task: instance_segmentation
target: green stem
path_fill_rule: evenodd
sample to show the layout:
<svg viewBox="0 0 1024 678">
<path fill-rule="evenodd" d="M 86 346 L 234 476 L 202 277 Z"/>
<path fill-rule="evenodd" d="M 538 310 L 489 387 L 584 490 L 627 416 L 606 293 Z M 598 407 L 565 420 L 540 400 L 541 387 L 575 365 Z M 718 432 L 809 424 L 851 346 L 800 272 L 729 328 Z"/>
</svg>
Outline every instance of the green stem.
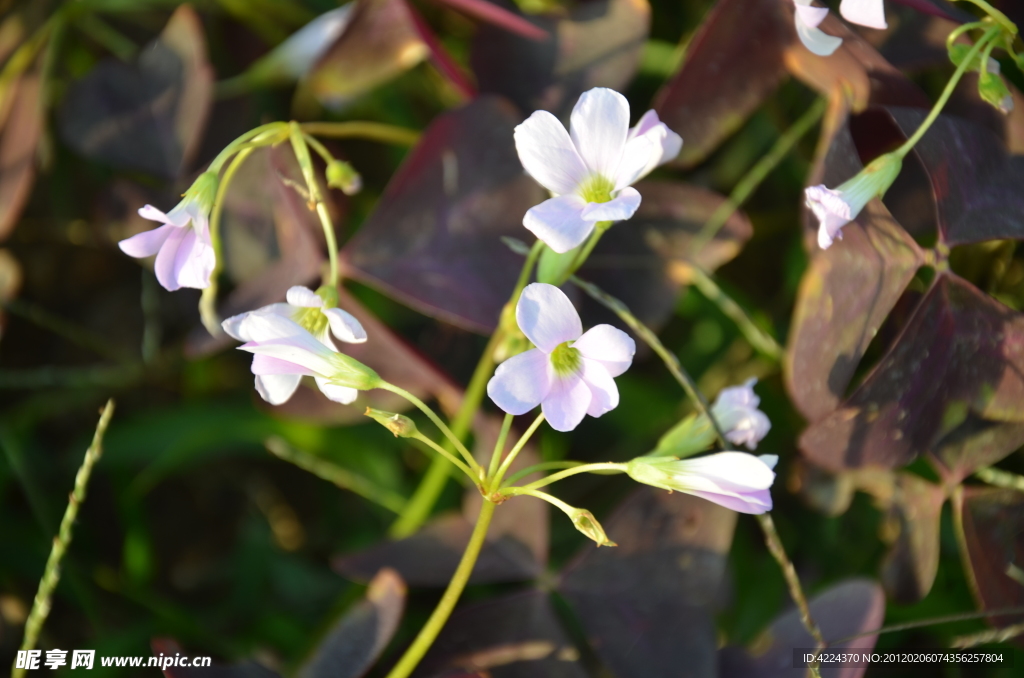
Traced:
<svg viewBox="0 0 1024 678">
<path fill-rule="evenodd" d="M 511 486 L 517 481 L 533 473 L 550 470 L 571 468 L 585 464 L 585 462 L 575 461 L 552 461 L 539 463 L 525 468 L 508 477 L 505 481 L 506 484 Z"/>
<path fill-rule="evenodd" d="M 986 22 L 982 21 L 978 21 L 961 25 L 952 31 L 946 38 L 946 46 L 948 52 L 956 40 L 965 33 L 985 26 Z"/>
<path fill-rule="evenodd" d="M 609 472 L 623 473 L 626 472 L 626 464 L 620 463 L 606 462 L 608 463 L 594 463 L 577 466 L 568 469 L 548 476 L 525 486 L 527 489 L 535 489 L 543 487 L 568 477 L 582 473 Z"/>
<path fill-rule="evenodd" d="M 209 284 L 202 292 L 199 304 L 199 309 L 201 320 L 209 333 L 213 336 L 219 336 L 222 332 L 219 316 L 216 311 L 216 303 L 218 292 L 218 285 L 217 281 L 224 264 L 222 253 L 221 224 L 224 202 L 228 188 L 238 170 L 253 151 L 253 148 L 245 148 L 235 155 L 219 182 L 209 222 L 209 230 L 211 241 L 215 254 L 215 266 L 210 276 Z"/>
<path fill-rule="evenodd" d="M 488 478 L 493 477 L 497 470 L 502 454 L 503 454 L 509 431 L 514 418 L 513 414 L 506 414 L 499 435 L 492 453 L 488 469 Z"/>
<path fill-rule="evenodd" d="M 975 475 L 984 482 L 997 487 L 1013 489 L 1024 493 L 1024 476 L 1015 474 L 999 469 L 988 467 L 982 467 L 975 471 Z"/>
<path fill-rule="evenodd" d="M 729 447 L 724 434 L 715 419 L 711 414 L 710 407 L 693 380 L 682 366 L 677 357 L 666 348 L 654 332 L 635 317 L 624 303 L 601 290 L 596 286 L 573 275 L 570 280 L 590 296 L 613 312 L 659 355 L 672 375 L 683 388 L 699 410 L 712 424 L 719 444 L 724 450 Z"/>
<path fill-rule="evenodd" d="M 76 475 L 74 486 L 56 537 L 54 541 L 26 624 L 21 650 L 34 650 L 40 632 L 50 610 L 52 594 L 60 578 L 60 563 L 70 544 L 72 537 L 72 529 L 80 506 L 85 500 L 87 487 L 93 467 L 102 454 L 102 440 L 114 411 L 114 400 L 107 401 L 95 430 L 92 442 L 85 454 L 83 462 Z M 24 676 L 25 669 L 13 669 L 12 677 Z"/>
<path fill-rule="evenodd" d="M 468 466 L 443 447 L 421 433 L 417 432 L 412 438 L 426 445 L 465 473 L 473 483 L 479 483 L 480 479 Z"/>
<path fill-rule="evenodd" d="M 392 670 L 387 674 L 387 678 L 407 678 L 416 667 L 424 655 L 431 646 L 453 610 L 469 579 L 484 542 L 496 505 L 489 501 L 483 501 L 474 529 L 462 558 L 449 584 L 436 608 L 413 642 Z"/>
<path fill-rule="evenodd" d="M 327 460 L 307 452 L 294 448 L 281 438 L 274 437 L 266 440 L 264 444 L 268 451 L 277 457 L 309 472 L 345 490 L 350 491 L 394 513 L 401 513 L 406 501 L 401 495 L 384 488 Z"/>
<path fill-rule="evenodd" d="M 819 628 L 811 615 L 808 603 L 794 566 L 788 557 L 769 512 L 756 516 L 764 534 L 769 551 L 779 565 L 784 575 L 791 596 L 797 605 L 803 625 L 815 641 L 819 649 L 824 648 L 826 644 Z"/>
<path fill-rule="evenodd" d="M 326 164 L 330 164 L 335 159 L 328 149 L 314 137 L 312 135 L 302 134 L 305 140 L 324 161 Z"/>
<path fill-rule="evenodd" d="M 290 140 L 309 192 L 310 199 L 314 205 L 324 231 L 330 266 L 330 286 L 338 285 L 339 269 L 336 238 L 332 221 L 323 199 L 303 132 L 299 124 L 293 121 L 289 124 Z"/>
<path fill-rule="evenodd" d="M 973 4 L 980 8 L 993 19 L 1000 24 L 1013 35 L 1016 35 L 1018 31 L 1017 27 L 1007 16 L 984 0 L 964 0 Z"/>
<path fill-rule="evenodd" d="M 472 469 L 477 480 L 481 479 L 481 469 L 472 455 L 461 441 L 441 419 L 436 413 L 413 394 L 399 387 L 383 381 L 379 388 L 390 391 L 406 399 L 425 414 L 460 453 Z"/>
<path fill-rule="evenodd" d="M 797 121 L 778 138 L 773 146 L 741 179 L 733 189 L 728 198 L 712 213 L 695 238 L 692 248 L 694 255 L 700 252 L 715 236 L 718 232 L 800 140 L 806 135 L 823 116 L 827 103 L 825 99 L 817 99 Z"/>
<path fill-rule="evenodd" d="M 537 498 L 547 502 L 558 508 L 564 512 L 571 518 L 577 509 L 550 494 L 528 487 L 509 487 L 500 489 L 499 493 L 503 496 L 507 497 L 516 496 L 529 496 Z"/>
<path fill-rule="evenodd" d="M 242 150 L 249 141 L 267 132 L 273 132 L 263 141 L 276 143 L 278 134 L 283 135 L 289 124 L 278 121 L 256 127 L 239 136 L 221 151 L 210 164 L 208 171 L 219 172 L 222 167 L 232 155 Z"/>
<path fill-rule="evenodd" d="M 537 259 L 545 246 L 538 240 L 534 244 L 526 258 L 513 294 L 499 318 L 499 325 L 489 340 L 475 368 L 459 409 L 452 421 L 452 431 L 458 440 L 465 440 L 486 391 L 486 385 L 495 368 L 495 353 L 505 338 L 503 323 L 508 312 L 513 312 L 520 293 L 527 283 Z M 396 522 L 391 526 L 389 533 L 392 538 L 402 538 L 415 532 L 427 519 L 441 494 L 448 479 L 451 467 L 447 460 L 436 456 L 427 472 Z M 446 441 L 445 447 L 451 444 Z"/>
<path fill-rule="evenodd" d="M 987 43 L 994 39 L 1001 30 L 998 26 L 988 29 L 982 37 L 973 46 L 956 70 L 929 114 L 910 138 L 892 153 L 902 159 L 908 154 L 927 131 L 937 118 L 953 93 L 958 82 Z"/>
<path fill-rule="evenodd" d="M 594 231 L 579 251 L 574 261 L 567 274 L 571 275 L 577 271 L 587 260 L 603 235 L 614 223 L 610 221 L 595 222 Z"/>
<path fill-rule="evenodd" d="M 319 122 L 301 123 L 300 128 L 307 134 L 331 138 L 358 138 L 413 147 L 420 137 L 420 132 L 382 123 L 358 121 L 346 122 Z"/>
<path fill-rule="evenodd" d="M 783 358 L 784 351 L 774 338 L 757 326 L 739 305 L 719 288 L 713 279 L 698 266 L 694 263 L 690 268 L 693 283 L 704 296 L 718 306 L 721 311 L 735 323 L 748 342 L 758 351 L 778 362 Z"/>
<path fill-rule="evenodd" d="M 491 485 L 489 489 L 492 491 L 497 490 L 501 485 L 502 479 L 519 453 L 541 424 L 545 418 L 541 412 L 520 438 L 504 460 L 496 473 L 491 478 Z"/>
</svg>

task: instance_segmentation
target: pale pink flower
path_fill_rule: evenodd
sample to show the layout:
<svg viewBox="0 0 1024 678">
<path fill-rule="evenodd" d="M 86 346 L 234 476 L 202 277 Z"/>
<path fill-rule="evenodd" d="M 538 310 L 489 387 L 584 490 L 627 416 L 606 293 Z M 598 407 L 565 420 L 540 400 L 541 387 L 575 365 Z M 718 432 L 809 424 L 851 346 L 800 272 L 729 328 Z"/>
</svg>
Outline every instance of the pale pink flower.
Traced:
<svg viewBox="0 0 1024 678">
<path fill-rule="evenodd" d="M 865 206 L 874 198 L 883 196 L 899 174 L 902 162 L 900 156 L 890 153 L 877 158 L 854 177 L 834 189 L 830 189 L 823 185 L 809 187 L 805 189 L 806 204 L 819 220 L 818 243 L 821 249 L 828 249 L 836 239 L 842 239 L 842 228 L 851 221 L 857 218 Z"/>
<path fill-rule="evenodd" d="M 741 385 L 722 389 L 711 408 L 711 412 L 728 441 L 737 445 L 743 445 L 753 450 L 771 428 L 770 420 L 758 407 L 760 399 L 752 390 L 758 379 L 752 378 Z"/>
<path fill-rule="evenodd" d="M 738 512 L 760 514 L 772 509 L 772 499 L 769 489 L 773 483 L 776 475 L 773 470 L 778 458 L 773 455 L 755 456 L 744 452 L 727 451 L 696 458 L 678 459 L 663 457 L 639 457 L 626 464 L 627 473 L 636 481 L 671 491 L 678 491 L 697 496 Z"/>
<path fill-rule="evenodd" d="M 813 6 L 810 0 L 794 0 L 795 6 L 795 27 L 799 38 L 806 48 L 814 54 L 820 56 L 830 56 L 842 43 L 842 39 L 825 33 L 817 27 L 828 17 L 829 10 L 826 8 Z"/>
<path fill-rule="evenodd" d="M 840 7 L 840 13 L 847 21 L 875 29 L 887 29 L 884 8 L 884 0 L 842 0 Z"/>
<path fill-rule="evenodd" d="M 305 287 L 297 286 L 289 289 L 286 296 L 287 302 L 274 304 L 226 319 L 222 324 L 224 331 L 237 340 L 248 342 L 239 348 L 254 353 L 252 368 L 257 392 L 270 404 L 278 405 L 291 398 L 303 376 L 312 376 L 325 396 L 334 401 L 345 404 L 354 402 L 359 387 L 338 378 L 339 369 L 343 373 L 359 363 L 339 353 L 331 337 L 332 332 L 337 339 L 349 343 L 366 342 L 366 333 L 357 319 L 342 309 L 328 306 L 322 297 Z"/>
<path fill-rule="evenodd" d="M 523 225 L 556 252 L 564 253 L 582 244 L 600 221 L 621 221 L 631 218 L 639 206 L 641 197 L 632 185 L 658 165 L 673 159 L 682 147 L 682 139 L 661 122 L 654 111 L 647 112 L 633 129 L 629 127 L 629 103 L 620 93 L 605 88 L 594 88 L 582 94 L 571 115 L 569 133 L 554 115 L 546 111 L 537 111 L 515 128 L 515 144 L 525 171 L 555 196 L 532 208 L 525 215 Z"/>
<path fill-rule="evenodd" d="M 508 359 L 499 366 L 487 387 L 488 394 L 497 406 L 507 413 L 515 415 L 525 414 L 539 405 L 552 428 L 559 431 L 572 431 L 587 414 L 597 418 L 618 406 L 619 394 L 613 378 L 620 375 L 631 365 L 636 343 L 625 333 L 609 325 L 598 325 L 583 334 L 580 317 L 566 295 L 555 286 L 535 282 L 525 288 L 517 304 L 516 315 L 518 325 L 529 340 L 537 347 Z"/>
<path fill-rule="evenodd" d="M 120 249 L 130 256 L 140 258 L 156 255 L 154 271 L 160 284 L 171 292 L 183 287 L 203 289 L 209 286 L 210 277 L 216 265 L 216 255 L 211 240 L 209 225 L 209 216 L 217 189 L 218 179 L 216 173 L 208 172 L 199 177 L 179 204 L 167 214 L 150 205 L 146 205 L 138 211 L 143 218 L 159 222 L 163 225 L 118 242 Z"/>
</svg>

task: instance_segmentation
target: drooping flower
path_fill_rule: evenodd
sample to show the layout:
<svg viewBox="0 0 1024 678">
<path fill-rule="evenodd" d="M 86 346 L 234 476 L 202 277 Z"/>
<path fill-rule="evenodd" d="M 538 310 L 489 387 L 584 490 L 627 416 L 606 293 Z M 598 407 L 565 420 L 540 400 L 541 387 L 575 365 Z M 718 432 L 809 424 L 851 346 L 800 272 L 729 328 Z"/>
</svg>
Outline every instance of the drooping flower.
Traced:
<svg viewBox="0 0 1024 678">
<path fill-rule="evenodd" d="M 752 390 L 758 379 L 752 378 L 741 385 L 722 389 L 711 408 L 711 412 L 724 434 L 727 440 L 736 445 L 743 445 L 753 450 L 771 428 L 770 420 L 758 407 L 760 399 Z"/>
<path fill-rule="evenodd" d="M 801 41 L 808 50 L 819 56 L 830 56 L 842 43 L 842 39 L 825 33 L 818 28 L 828 15 L 829 11 L 827 8 L 813 6 L 810 0 L 794 0 L 795 6 L 795 23 L 796 31 Z"/>
<path fill-rule="evenodd" d="M 216 264 L 216 255 L 212 245 L 209 228 L 209 215 L 212 208 L 218 184 L 218 175 L 214 172 L 206 172 L 195 181 L 179 204 L 166 214 L 149 204 L 138 210 L 141 217 L 162 223 L 158 228 L 135 235 L 119 242 L 120 249 L 130 256 L 140 258 L 156 255 L 154 271 L 160 284 L 169 291 L 174 291 L 182 287 L 205 289 Z"/>
<path fill-rule="evenodd" d="M 320 390 L 331 400 L 345 404 L 356 400 L 358 390 L 369 388 L 377 376 L 373 371 L 348 356 L 338 353 L 330 334 L 347 343 L 361 343 L 366 341 L 366 333 L 357 319 L 343 310 L 333 306 L 329 287 L 320 295 L 304 287 L 297 286 L 289 289 L 286 296 L 287 302 L 274 304 L 226 319 L 222 324 L 224 331 L 237 340 L 247 342 L 239 349 L 255 353 L 252 366 L 257 391 L 269 404 L 280 405 L 293 395 L 303 375 L 313 376 Z"/>
<path fill-rule="evenodd" d="M 840 13 L 847 21 L 875 29 L 887 29 L 884 8 L 884 0 L 842 0 L 840 7 Z"/>
<path fill-rule="evenodd" d="M 564 253 L 583 243 L 599 221 L 620 221 L 632 218 L 642 199 L 632 185 L 657 166 L 674 158 L 682 147 L 682 139 L 659 120 L 654 110 L 647 112 L 633 129 L 629 128 L 629 105 L 624 96 L 610 89 L 594 88 L 582 94 L 571 115 L 569 133 L 554 115 L 546 111 L 536 111 L 515 129 L 515 142 L 520 159 L 527 173 L 555 196 L 530 209 L 524 217 L 523 225 L 556 252 Z"/>
<path fill-rule="evenodd" d="M 819 220 L 818 242 L 820 249 L 828 249 L 836 239 L 842 239 L 841 228 L 857 217 L 870 200 L 876 197 L 882 197 L 899 174 L 902 162 L 900 157 L 892 152 L 881 156 L 872 162 L 854 177 L 834 189 L 830 189 L 823 185 L 809 187 L 805 189 L 806 204 Z"/>
<path fill-rule="evenodd" d="M 598 325 L 584 333 L 579 316 L 566 295 L 556 287 L 542 283 L 533 283 L 524 289 L 516 308 L 517 323 L 526 336 L 537 347 L 508 359 L 499 366 L 487 387 L 488 394 L 497 406 L 507 413 L 515 415 L 524 414 L 539 405 L 552 428 L 561 431 L 572 431 L 587 414 L 597 418 L 618 406 L 619 394 L 613 378 L 621 375 L 630 366 L 635 350 L 635 342 L 625 333 L 609 325 Z"/>
<path fill-rule="evenodd" d="M 778 458 L 773 455 L 763 455 L 759 457 L 743 452 L 727 451 L 696 458 L 676 459 L 661 457 L 639 457 L 626 464 L 626 472 L 636 481 L 671 491 L 678 491 L 701 497 L 737 512 L 759 514 L 771 510 L 772 501 L 769 489 L 775 478 L 774 468 Z"/>
</svg>

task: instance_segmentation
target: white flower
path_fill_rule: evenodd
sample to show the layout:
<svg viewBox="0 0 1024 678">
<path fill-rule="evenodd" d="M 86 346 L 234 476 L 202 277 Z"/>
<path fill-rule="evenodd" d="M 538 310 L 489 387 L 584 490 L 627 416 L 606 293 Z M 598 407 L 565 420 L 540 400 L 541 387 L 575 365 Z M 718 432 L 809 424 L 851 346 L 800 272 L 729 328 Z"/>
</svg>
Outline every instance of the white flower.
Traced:
<svg viewBox="0 0 1024 678">
<path fill-rule="evenodd" d="M 840 13 L 847 21 L 875 29 L 887 29 L 884 8 L 884 0 L 842 0 L 840 7 Z"/>
<path fill-rule="evenodd" d="M 313 376 L 320 390 L 331 400 L 348 405 L 356 399 L 358 386 L 342 384 L 336 378 L 338 358 L 348 358 L 338 353 L 330 334 L 347 343 L 361 343 L 366 341 L 366 333 L 357 319 L 342 309 L 328 306 L 322 297 L 305 287 L 295 286 L 288 290 L 285 303 L 274 304 L 226 319 L 222 324 L 225 331 L 234 338 L 247 343 L 239 348 L 256 354 L 252 366 L 257 391 L 268 402 L 278 406 L 293 395 L 303 375 Z"/>
<path fill-rule="evenodd" d="M 816 27 L 825 19 L 829 12 L 827 8 L 817 7 L 811 5 L 812 0 L 794 0 L 795 6 L 795 25 L 798 36 L 806 48 L 814 54 L 820 56 L 830 56 L 842 43 L 842 39 L 825 33 Z"/>
<path fill-rule="evenodd" d="M 199 177 L 179 204 L 166 214 L 150 205 L 145 205 L 138 213 L 146 219 L 157 221 L 163 225 L 118 242 L 120 249 L 130 256 L 140 258 L 156 255 L 154 271 L 160 284 L 169 291 L 174 291 L 182 287 L 206 288 L 216 264 L 216 255 L 211 242 L 209 227 L 209 214 L 212 207 L 218 184 L 217 173 L 207 172 Z"/>
<path fill-rule="evenodd" d="M 845 182 L 835 189 L 830 189 L 823 185 L 809 187 L 805 189 L 806 204 L 819 220 L 818 243 L 821 249 L 828 249 L 836 239 L 842 239 L 841 228 L 857 217 L 870 200 L 885 193 L 899 174 L 902 162 L 899 156 L 891 153 L 878 157 L 853 178 Z"/>
<path fill-rule="evenodd" d="M 703 498 L 738 512 L 758 514 L 771 510 L 772 502 L 769 490 L 775 478 L 774 468 L 778 458 L 772 454 L 759 457 L 743 452 L 727 451 L 701 457 L 682 460 L 662 457 L 639 457 L 627 463 L 627 473 L 636 481 L 671 491 L 679 491 Z"/>
<path fill-rule="evenodd" d="M 584 334 L 579 316 L 566 295 L 555 286 L 535 282 L 524 289 L 516 308 L 517 323 L 526 336 L 537 347 L 508 359 L 498 367 L 487 387 L 488 394 L 497 406 L 507 413 L 515 415 L 524 414 L 539 405 L 552 428 L 559 431 L 572 431 L 587 414 L 598 417 L 618 406 L 619 396 L 613 377 L 619 376 L 630 366 L 635 350 L 635 343 L 627 334 L 609 325 L 597 325 Z"/>
<path fill-rule="evenodd" d="M 620 93 L 605 88 L 594 88 L 582 94 L 571 115 L 569 134 L 554 115 L 546 111 L 537 111 L 515 128 L 515 143 L 525 171 L 556 196 L 528 210 L 522 224 L 556 252 L 564 253 L 582 244 L 599 221 L 619 221 L 631 218 L 640 204 L 640 194 L 630 186 L 658 165 L 673 159 L 682 147 L 682 139 L 659 121 L 655 112 L 650 110 L 631 131 L 629 127 L 629 104 Z"/>
<path fill-rule="evenodd" d="M 734 444 L 743 445 L 753 450 L 769 431 L 771 427 L 768 417 L 758 409 L 760 398 L 753 392 L 753 387 L 757 382 L 756 378 L 751 378 L 742 385 L 723 389 L 712 406 L 711 412 L 727 439 Z"/>
</svg>

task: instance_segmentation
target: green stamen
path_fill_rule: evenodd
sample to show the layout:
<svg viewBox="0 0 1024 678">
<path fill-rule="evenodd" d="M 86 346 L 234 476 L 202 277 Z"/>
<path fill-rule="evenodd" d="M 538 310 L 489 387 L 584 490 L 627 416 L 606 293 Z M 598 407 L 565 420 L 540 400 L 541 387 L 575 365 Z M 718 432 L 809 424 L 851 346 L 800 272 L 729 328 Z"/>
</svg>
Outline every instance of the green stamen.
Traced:
<svg viewBox="0 0 1024 678">
<path fill-rule="evenodd" d="M 556 373 L 561 376 L 565 376 L 577 372 L 581 364 L 580 352 L 576 349 L 569 346 L 569 342 L 564 342 L 556 347 L 550 355 L 552 365 Z"/>
<path fill-rule="evenodd" d="M 327 331 L 328 321 L 327 316 L 322 313 L 320 308 L 304 308 L 299 311 L 295 318 L 296 322 L 315 337 L 319 337 Z"/>
<path fill-rule="evenodd" d="M 611 194 L 614 189 L 614 184 L 608 179 L 599 175 L 593 175 L 584 181 L 580 186 L 580 196 L 589 203 L 602 203 L 609 202 L 612 198 Z"/>
</svg>

